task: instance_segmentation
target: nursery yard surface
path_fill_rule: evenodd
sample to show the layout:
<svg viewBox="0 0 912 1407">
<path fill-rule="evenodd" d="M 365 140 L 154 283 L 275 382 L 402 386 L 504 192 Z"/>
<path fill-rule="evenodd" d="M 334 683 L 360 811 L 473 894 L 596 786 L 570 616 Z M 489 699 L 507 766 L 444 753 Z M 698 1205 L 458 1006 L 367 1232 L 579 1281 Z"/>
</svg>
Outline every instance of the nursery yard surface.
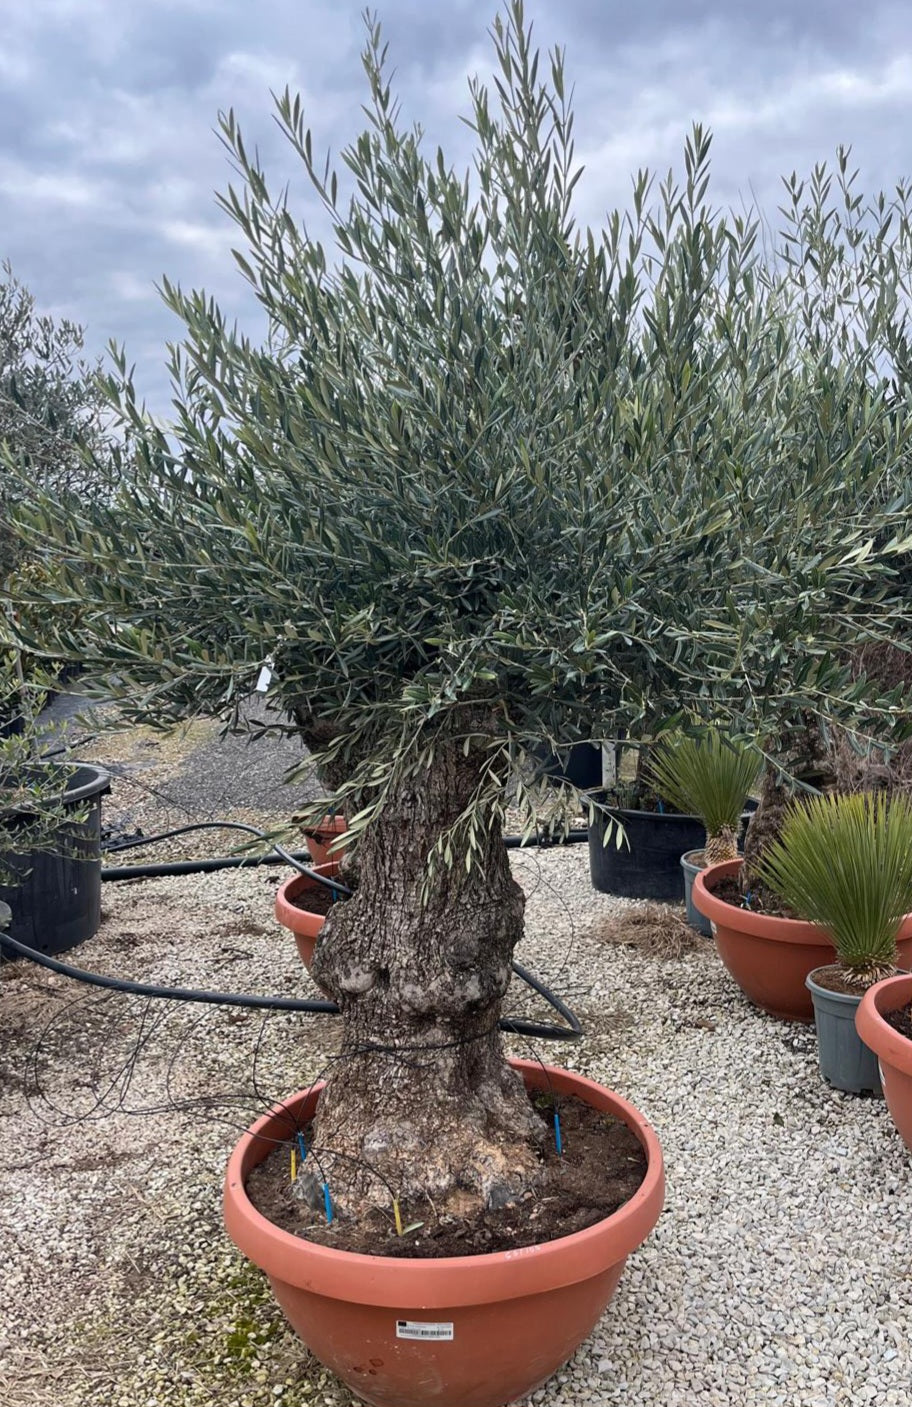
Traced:
<svg viewBox="0 0 912 1407">
<path fill-rule="evenodd" d="M 579 1044 L 537 1044 L 541 1058 L 579 1070 L 633 1100 L 659 1133 L 667 1165 L 667 1206 L 652 1237 L 628 1262 L 616 1297 L 593 1336 L 533 1400 L 549 1407 L 700 1407 L 704 1404 L 797 1407 L 906 1407 L 912 1375 L 912 1165 L 881 1102 L 838 1094 L 819 1080 L 813 1030 L 776 1021 L 751 1009 L 703 940 L 679 958 L 654 957 L 611 941 L 610 922 L 629 905 L 591 890 L 586 847 L 512 854 L 516 875 L 528 893 L 527 935 L 518 957 L 575 1008 L 587 1033 Z M 221 1185 L 225 1161 L 240 1131 L 265 1105 L 313 1081 L 334 1053 L 339 1031 L 332 1018 L 205 1008 L 94 993 L 23 962 L 0 972 L 0 1244 L 4 1311 L 0 1319 L 0 1401 L 7 1407 L 267 1407 L 348 1407 L 352 1395 L 320 1368 L 286 1327 L 262 1277 L 234 1250 L 221 1227 Z M 275 889 L 288 872 L 276 867 L 106 884 L 102 931 L 68 959 L 99 971 L 149 982 L 300 996 L 317 994 L 272 912 Z M 282 788 L 281 770 L 294 748 L 267 743 L 261 756 L 204 723 L 162 740 L 137 729 L 91 745 L 91 760 L 117 762 L 114 795 L 104 800 L 105 825 L 147 831 L 211 816 L 274 824 L 304 797 L 304 786 Z M 125 862 L 228 851 L 227 838 L 204 835 L 122 857 Z M 513 983 L 510 1013 L 551 1019 L 539 999 Z M 516 1040 L 511 1052 L 527 1057 L 530 1043 Z"/>
</svg>

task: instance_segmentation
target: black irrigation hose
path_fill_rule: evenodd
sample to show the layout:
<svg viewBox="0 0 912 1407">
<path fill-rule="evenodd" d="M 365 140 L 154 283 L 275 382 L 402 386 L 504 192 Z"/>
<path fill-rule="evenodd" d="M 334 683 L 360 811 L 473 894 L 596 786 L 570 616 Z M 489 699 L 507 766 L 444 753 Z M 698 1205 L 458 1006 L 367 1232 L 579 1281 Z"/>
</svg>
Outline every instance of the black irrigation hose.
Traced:
<svg viewBox="0 0 912 1407">
<path fill-rule="evenodd" d="M 304 875 L 336 893 L 349 897 L 352 891 L 341 882 L 320 874 L 302 863 L 304 852 L 290 852 L 273 840 L 271 851 L 260 857 L 216 857 L 212 859 L 181 862 L 173 862 L 157 865 L 102 868 L 102 880 L 153 877 L 171 874 L 188 874 L 261 863 L 274 863 L 280 858 Z M 193 823 L 150 836 L 117 842 L 108 847 L 109 851 L 136 848 L 193 832 L 204 830 L 237 830 L 269 841 L 269 835 L 260 828 L 245 823 L 219 821 Z"/>
<path fill-rule="evenodd" d="M 108 977 L 60 962 L 4 934 L 2 938 L 3 945 L 11 947 L 16 953 L 53 972 L 88 985 L 132 995 L 247 1008 L 338 1015 L 339 1005 L 329 1000 L 314 1000 L 212 992 L 206 990 L 165 987 Z M 573 1040 L 582 1036 L 582 1028 L 574 1013 L 542 983 L 518 963 L 512 962 L 513 971 L 548 1002 L 569 1024 L 565 1027 L 510 1018 L 501 1018 L 499 1028 L 508 1033 L 535 1036 L 542 1039 Z"/>
<path fill-rule="evenodd" d="M 111 881 L 216 872 L 221 870 L 268 865 L 275 865 L 280 858 L 273 854 L 248 857 L 214 857 L 200 860 L 168 862 L 144 865 L 103 867 L 101 871 L 102 881 Z M 310 860 L 309 852 L 292 852 L 287 854 L 296 861 Z M 338 888 L 325 881 L 325 877 L 315 876 L 329 887 Z M 302 868 L 301 873 L 309 872 Z"/>
<path fill-rule="evenodd" d="M 106 977 L 61 962 L 3 934 L 2 943 L 42 967 L 85 984 L 132 995 L 258 1009 L 339 1015 L 339 1005 L 329 1000 L 313 1000 L 211 992 L 201 989 L 169 988 Z M 259 865 L 284 860 L 307 877 L 348 897 L 351 893 L 347 886 L 321 875 L 301 862 L 306 852 L 290 852 L 274 843 L 272 853 L 251 857 L 215 857 L 210 859 L 139 866 L 107 867 L 100 872 L 103 881 L 199 873 L 246 865 Z M 580 1022 L 567 1005 L 519 962 L 512 961 L 512 970 L 564 1019 L 566 1027 L 516 1018 L 501 1018 L 499 1025 L 503 1032 L 553 1040 L 576 1040 L 583 1034 Z M 256 827 L 236 822 L 199 822 L 151 836 L 115 843 L 109 850 L 136 848 L 198 830 L 234 829 L 268 840 L 266 833 Z M 506 848 L 581 842 L 589 837 L 587 831 L 571 831 L 564 840 L 552 841 L 538 837 L 524 843 L 521 837 L 505 837 Z"/>
<path fill-rule="evenodd" d="M 280 858 L 293 865 L 301 873 L 338 892 L 347 893 L 346 887 L 317 874 L 300 862 L 310 859 L 309 852 L 287 851 L 276 846 L 270 853 L 254 856 L 217 857 L 190 861 L 178 861 L 144 865 L 104 867 L 101 872 L 102 880 L 120 880 L 215 872 L 223 869 L 252 867 L 275 863 Z M 200 829 L 242 829 L 266 839 L 265 833 L 239 823 L 221 822 L 209 822 L 189 825 L 154 835 L 115 843 L 107 847 L 107 853 L 144 846 Z M 555 840 L 539 837 L 526 840 L 519 836 L 504 837 L 504 844 L 507 849 L 532 848 L 549 848 L 556 845 L 587 843 L 588 830 L 571 830 L 565 837 Z"/>
<path fill-rule="evenodd" d="M 163 987 L 103 976 L 67 964 L 43 954 L 3 933 L 2 944 L 10 947 L 18 954 L 49 970 L 89 985 L 132 995 L 159 998 L 171 998 L 184 1001 L 261 1009 L 305 1012 L 323 1014 L 338 1014 L 339 1008 L 335 1003 L 327 1000 L 311 1000 L 211 992 L 203 990 Z"/>
</svg>

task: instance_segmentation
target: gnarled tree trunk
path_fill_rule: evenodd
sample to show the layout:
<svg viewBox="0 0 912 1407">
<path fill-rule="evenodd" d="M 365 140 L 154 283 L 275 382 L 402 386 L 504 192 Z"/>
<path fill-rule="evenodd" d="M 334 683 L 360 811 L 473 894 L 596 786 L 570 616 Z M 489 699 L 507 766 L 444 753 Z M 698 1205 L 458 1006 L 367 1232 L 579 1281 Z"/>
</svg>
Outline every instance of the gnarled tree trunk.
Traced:
<svg viewBox="0 0 912 1407">
<path fill-rule="evenodd" d="M 454 740 L 438 746 L 432 771 L 401 783 L 359 846 L 359 887 L 354 897 L 332 909 L 317 946 L 313 974 L 342 1007 L 341 1058 L 333 1064 L 320 1103 L 314 1134 L 317 1154 L 329 1172 L 333 1201 L 340 1214 L 358 1214 L 370 1205 L 390 1207 L 391 1193 L 414 1211 L 429 1197 L 437 1211 L 468 1212 L 474 1204 L 502 1205 L 534 1183 L 544 1125 L 528 1103 L 521 1081 L 506 1064 L 498 1025 L 502 999 L 510 980 L 512 954 L 522 932 L 524 895 L 512 877 L 499 825 L 493 825 L 467 868 L 463 854 L 455 854 L 451 865 L 438 863 L 425 903 L 421 894 L 429 851 L 469 803 L 479 779 L 483 756 Z"/>
</svg>

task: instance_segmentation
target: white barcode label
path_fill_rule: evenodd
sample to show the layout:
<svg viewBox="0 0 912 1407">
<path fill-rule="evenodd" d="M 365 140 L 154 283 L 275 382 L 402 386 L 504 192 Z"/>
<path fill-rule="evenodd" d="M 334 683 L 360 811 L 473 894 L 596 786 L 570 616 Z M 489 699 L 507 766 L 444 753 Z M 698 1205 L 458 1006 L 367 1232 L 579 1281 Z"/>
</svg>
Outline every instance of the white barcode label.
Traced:
<svg viewBox="0 0 912 1407">
<path fill-rule="evenodd" d="M 396 1322 L 396 1337 L 400 1339 L 444 1341 L 454 1340 L 454 1323 L 411 1321 L 400 1321 Z"/>
</svg>

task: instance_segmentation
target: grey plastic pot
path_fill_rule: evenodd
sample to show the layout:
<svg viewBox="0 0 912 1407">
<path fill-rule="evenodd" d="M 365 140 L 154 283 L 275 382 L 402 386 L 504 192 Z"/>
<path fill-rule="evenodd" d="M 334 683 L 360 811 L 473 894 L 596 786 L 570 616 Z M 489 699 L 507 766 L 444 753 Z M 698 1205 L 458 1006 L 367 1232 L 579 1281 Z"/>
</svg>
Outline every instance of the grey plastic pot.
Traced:
<svg viewBox="0 0 912 1407">
<path fill-rule="evenodd" d="M 703 857 L 703 848 L 689 851 L 681 856 L 680 863 L 684 879 L 684 894 L 687 922 L 696 931 L 706 938 L 713 937 L 710 922 L 696 907 L 693 902 L 693 886 L 695 878 L 704 865 L 696 862 L 695 856 Z"/>
<path fill-rule="evenodd" d="M 819 1067 L 824 1078 L 837 1089 L 852 1093 L 870 1093 L 883 1096 L 877 1057 L 862 1041 L 855 1028 L 855 1015 L 864 993 L 852 995 L 832 991 L 819 985 L 814 979 L 822 969 L 816 967 L 805 980 L 812 997 L 818 1044 Z"/>
</svg>

